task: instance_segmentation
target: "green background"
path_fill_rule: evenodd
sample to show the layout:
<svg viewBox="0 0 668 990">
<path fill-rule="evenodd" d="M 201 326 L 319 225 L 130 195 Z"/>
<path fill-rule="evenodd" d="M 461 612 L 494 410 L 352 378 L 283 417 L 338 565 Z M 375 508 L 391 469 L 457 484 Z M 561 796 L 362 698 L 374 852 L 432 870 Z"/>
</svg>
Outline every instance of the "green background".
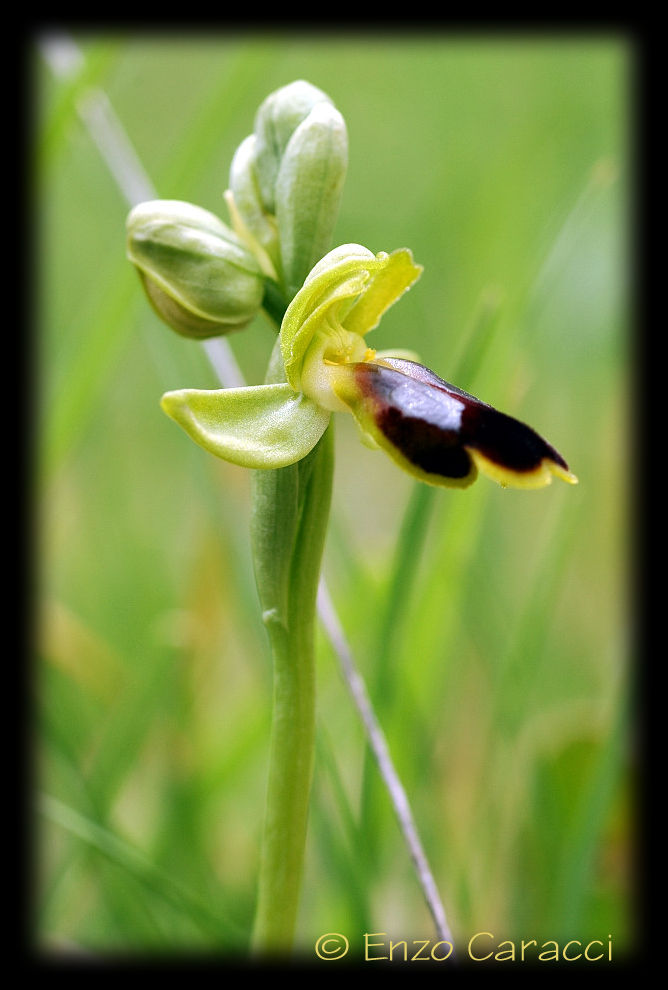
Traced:
<svg viewBox="0 0 668 990">
<path fill-rule="evenodd" d="M 453 930 L 463 946 L 479 930 L 501 939 L 603 940 L 617 958 L 632 948 L 634 777 L 628 718 L 632 629 L 628 480 L 634 460 L 628 418 L 634 329 L 629 315 L 632 43 L 615 35 L 234 32 L 219 28 L 208 33 L 74 34 L 81 60 L 67 76 L 54 74 L 43 56 L 50 34 L 33 38 L 36 253 L 36 436 L 35 753 L 38 790 L 34 930 L 40 950 L 102 954 L 234 952 L 243 946 L 252 919 L 272 706 L 269 653 L 257 606 L 248 542 L 249 474 L 198 449 L 158 408 L 164 390 L 217 385 L 202 348 L 173 334 L 156 319 L 125 256 L 124 225 L 129 206 L 82 120 L 92 91 L 104 91 L 159 197 L 190 200 L 227 218 L 222 197 L 232 156 L 266 95 L 291 80 L 305 78 L 326 91 L 346 118 L 351 155 L 335 242 L 358 241 L 374 251 L 410 247 L 425 273 L 373 333 L 372 347 L 411 347 L 436 373 L 533 426 L 562 453 L 581 482 L 533 492 L 503 490 L 483 477 L 468 491 L 439 490 L 430 497 L 385 456 L 360 445 L 351 417 L 337 416 L 334 499 L 324 574 L 403 781 Z M 432 938 L 432 925 L 388 801 L 366 761 L 363 734 L 327 640 L 318 634 L 318 745 L 298 944 L 309 959 L 322 932 L 345 932 L 356 952 L 365 931 L 406 939 Z M 260 319 L 229 340 L 248 382 L 261 382 L 274 335 L 267 321 Z"/>
</svg>

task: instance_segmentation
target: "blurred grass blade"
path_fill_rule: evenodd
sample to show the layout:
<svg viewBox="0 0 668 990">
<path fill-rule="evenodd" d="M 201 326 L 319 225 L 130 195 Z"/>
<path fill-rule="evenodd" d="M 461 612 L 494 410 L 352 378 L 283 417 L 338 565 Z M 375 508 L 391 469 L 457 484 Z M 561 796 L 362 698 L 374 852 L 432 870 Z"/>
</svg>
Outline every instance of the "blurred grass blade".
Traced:
<svg viewBox="0 0 668 990">
<path fill-rule="evenodd" d="M 359 864 L 362 853 L 357 824 L 336 759 L 334 748 L 324 725 L 319 725 L 317 737 L 316 768 L 314 795 L 313 821 L 315 833 L 319 840 L 323 863 L 335 862 L 334 873 L 339 886 L 341 899 L 347 902 L 351 929 L 360 933 L 372 930 L 373 914 L 369 889 Z M 332 803 L 339 817 L 332 815 Z M 329 800 L 325 790 L 332 792 Z"/>
<path fill-rule="evenodd" d="M 557 874 L 560 882 L 554 885 L 554 899 L 547 912 L 548 923 L 554 931 L 575 932 L 583 930 L 586 922 L 585 910 L 597 869 L 597 854 L 617 786 L 624 769 L 624 757 L 628 741 L 628 703 L 621 693 L 617 703 L 617 714 L 606 741 L 600 748 L 599 757 L 594 766 L 586 786 L 582 787 L 580 799 L 569 834 L 564 838 L 562 855 Z"/>
<path fill-rule="evenodd" d="M 230 918 L 216 914 L 189 891 L 156 866 L 141 852 L 109 830 L 92 821 L 60 801 L 48 795 L 43 795 L 40 802 L 40 811 L 48 820 L 64 829 L 71 835 L 92 848 L 138 880 L 163 901 L 175 908 L 198 926 L 205 933 L 214 938 L 221 947 L 240 948 L 246 944 L 247 934 Z"/>
<path fill-rule="evenodd" d="M 53 73 L 61 81 L 50 107 L 45 108 L 39 131 L 36 158 L 39 167 L 45 171 L 54 167 L 56 158 L 71 136 L 71 126 L 77 115 L 77 106 L 84 93 L 100 83 L 117 58 L 118 45 L 106 39 L 102 42 L 89 44 L 85 58 L 79 47 L 67 37 L 59 34 L 45 34 L 39 41 L 38 48 Z"/>
</svg>

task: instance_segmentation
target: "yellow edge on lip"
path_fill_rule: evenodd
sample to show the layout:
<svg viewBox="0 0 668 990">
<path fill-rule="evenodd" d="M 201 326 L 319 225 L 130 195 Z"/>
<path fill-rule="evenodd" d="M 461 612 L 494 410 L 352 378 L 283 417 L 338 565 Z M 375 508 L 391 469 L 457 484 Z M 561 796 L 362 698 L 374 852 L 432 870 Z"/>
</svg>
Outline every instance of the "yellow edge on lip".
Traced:
<svg viewBox="0 0 668 990">
<path fill-rule="evenodd" d="M 552 460 L 544 457 L 534 470 L 524 472 L 512 470 L 490 460 L 477 450 L 467 445 L 466 449 L 481 472 L 485 474 L 503 487 L 511 487 L 530 490 L 544 487 L 551 484 L 553 475 L 570 484 L 578 484 L 578 479 L 574 474 Z"/>
</svg>

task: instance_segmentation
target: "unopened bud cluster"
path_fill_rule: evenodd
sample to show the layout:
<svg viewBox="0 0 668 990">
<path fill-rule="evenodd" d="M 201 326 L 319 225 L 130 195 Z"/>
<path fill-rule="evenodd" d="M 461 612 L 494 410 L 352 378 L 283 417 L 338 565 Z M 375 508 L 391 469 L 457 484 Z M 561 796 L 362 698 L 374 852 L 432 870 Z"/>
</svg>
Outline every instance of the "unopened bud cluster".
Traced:
<svg viewBox="0 0 668 990">
<path fill-rule="evenodd" d="M 132 210 L 127 220 L 128 256 L 138 271 L 149 300 L 160 317 L 179 334 L 201 339 L 243 328 L 258 314 L 270 290 L 288 304 L 315 263 L 330 249 L 347 165 L 347 138 L 344 120 L 325 93 L 305 81 L 296 81 L 272 93 L 259 107 L 253 132 L 239 145 L 230 166 L 229 187 L 225 194 L 233 229 L 209 211 L 182 201 L 158 200 L 140 204 Z"/>
<path fill-rule="evenodd" d="M 294 295 L 315 263 L 330 249 L 347 166 L 347 133 L 343 118 L 324 92 L 305 81 L 296 81 L 270 95 L 261 105 L 256 116 L 254 131 L 240 146 L 232 162 L 228 199 L 237 231 L 258 243 L 266 254 L 274 276 L 288 301 Z"/>
</svg>

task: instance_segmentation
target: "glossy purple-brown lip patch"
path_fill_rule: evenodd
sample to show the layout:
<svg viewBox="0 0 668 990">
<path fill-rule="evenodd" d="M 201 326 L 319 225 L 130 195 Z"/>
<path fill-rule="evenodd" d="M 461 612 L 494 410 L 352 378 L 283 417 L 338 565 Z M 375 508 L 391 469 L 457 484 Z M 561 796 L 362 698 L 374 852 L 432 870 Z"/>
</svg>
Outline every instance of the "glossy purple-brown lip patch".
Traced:
<svg viewBox="0 0 668 990">
<path fill-rule="evenodd" d="M 443 380 L 421 364 L 403 359 L 381 358 L 375 361 L 354 364 L 349 368 L 355 382 L 338 394 L 350 405 L 363 427 L 367 427 L 378 442 L 420 477 L 433 483 L 465 487 L 474 480 L 479 468 L 503 485 L 522 487 L 540 487 L 550 482 L 553 473 L 571 483 L 576 480 L 562 456 L 531 428 Z"/>
</svg>

